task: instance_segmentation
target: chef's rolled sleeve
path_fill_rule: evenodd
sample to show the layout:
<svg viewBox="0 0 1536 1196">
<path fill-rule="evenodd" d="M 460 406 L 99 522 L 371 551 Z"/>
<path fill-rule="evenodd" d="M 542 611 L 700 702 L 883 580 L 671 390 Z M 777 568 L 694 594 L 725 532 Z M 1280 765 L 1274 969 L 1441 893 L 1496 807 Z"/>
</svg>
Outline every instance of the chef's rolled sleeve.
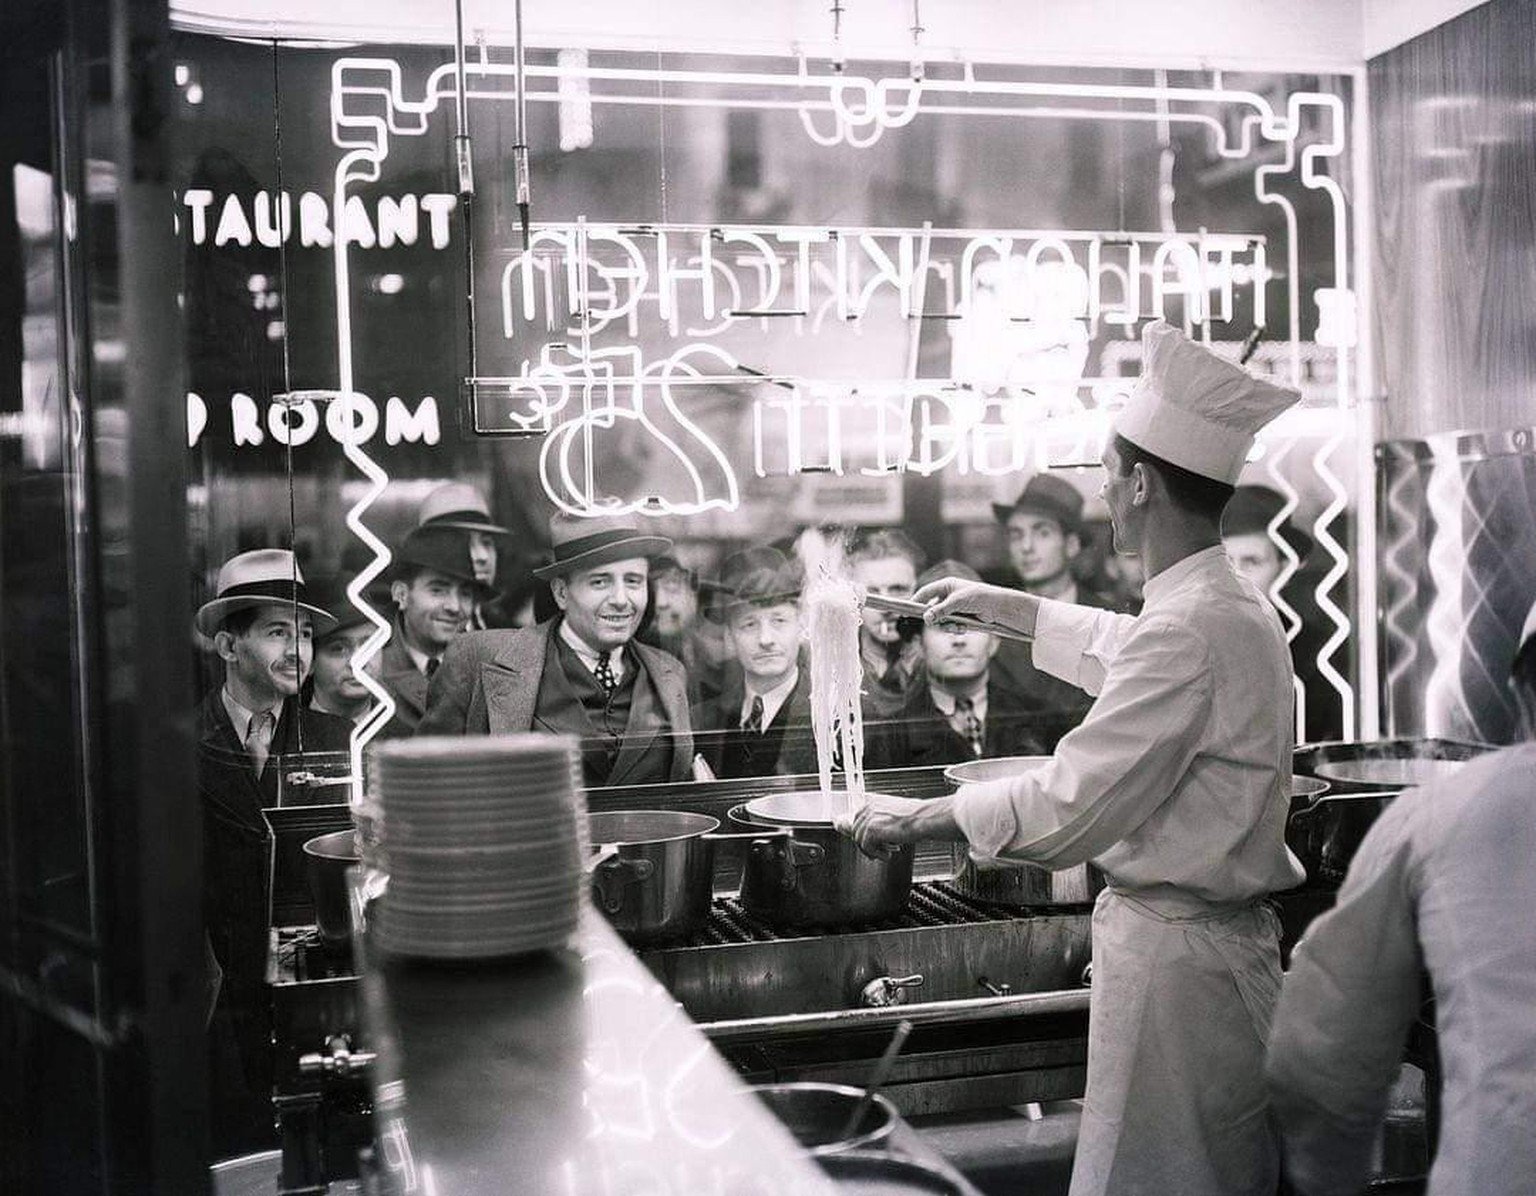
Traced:
<svg viewBox="0 0 1536 1196">
<path fill-rule="evenodd" d="M 1091 695 L 1097 695 L 1103 687 L 1109 664 L 1136 625 L 1134 617 L 1071 603 L 1042 599 L 1037 609 L 1032 656 L 1035 667 L 1081 688 Z"/>
</svg>

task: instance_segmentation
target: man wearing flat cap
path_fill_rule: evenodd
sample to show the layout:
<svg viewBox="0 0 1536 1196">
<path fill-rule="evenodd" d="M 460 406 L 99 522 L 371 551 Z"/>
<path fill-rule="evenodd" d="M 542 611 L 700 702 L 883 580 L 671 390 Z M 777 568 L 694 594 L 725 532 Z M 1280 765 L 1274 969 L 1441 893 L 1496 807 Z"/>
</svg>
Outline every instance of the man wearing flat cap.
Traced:
<svg viewBox="0 0 1536 1196">
<path fill-rule="evenodd" d="M 437 527 L 413 529 L 393 556 L 390 598 L 396 610 L 392 636 L 377 658 L 373 673 L 395 702 L 394 713 L 379 737 L 405 737 L 414 733 L 426 706 L 429 679 L 437 668 L 447 647 L 464 632 L 476 603 L 491 595 L 490 587 L 478 580 L 465 534 L 457 529 Z"/>
<path fill-rule="evenodd" d="M 967 581 L 942 580 L 917 591 L 934 623 L 950 612 L 973 614 L 1034 638 L 1035 664 L 1096 696 L 1085 720 L 1061 739 L 1049 764 L 897 811 L 866 805 L 845 826 L 866 852 L 921 839 L 965 839 L 976 854 L 1064 868 L 1092 861 L 1108 878 L 1093 915 L 1093 979 L 1086 1090 L 1070 1196 L 1177 1193 L 1181 1196 L 1274 1196 L 1279 1154 L 1270 1124 L 1263 1070 L 1264 1047 L 1280 981 L 1279 926 L 1265 896 L 1300 884 L 1305 873 L 1285 844 L 1293 744 L 1292 676 L 1285 636 L 1270 603 L 1235 572 L 1221 544 L 1220 518 L 1259 429 L 1299 398 L 1296 392 L 1262 381 L 1160 320 L 1143 330 L 1143 372 L 1103 453 L 1104 491 L 1118 551 L 1140 556 L 1147 577 L 1144 610 L 1135 618 Z"/>
<path fill-rule="evenodd" d="M 350 721 L 300 706 L 299 691 L 312 663 L 312 635 L 335 622 L 330 614 L 310 600 L 292 552 L 272 549 L 246 552 L 229 559 L 219 571 L 215 596 L 197 610 L 195 628 L 211 642 L 224 668 L 223 685 L 204 699 L 199 712 L 198 785 L 203 816 L 205 925 L 220 981 L 211 1026 L 210 1059 L 214 1145 L 220 1157 L 272 1144 L 270 1013 L 264 990 L 273 839 L 262 809 L 278 805 L 280 772 L 305 752 L 347 752 L 353 730 Z"/>
<path fill-rule="evenodd" d="M 1334 631 L 1329 621 L 1324 618 L 1300 572 L 1313 546 L 1312 538 L 1292 523 L 1283 494 L 1264 485 L 1239 485 L 1223 513 L 1221 527 L 1223 544 L 1237 573 L 1255 585 L 1281 612 L 1282 624 L 1294 623 L 1294 633 L 1289 636 L 1294 671 L 1300 683 L 1302 735 L 1306 742 L 1336 741 L 1343 735 L 1342 695 L 1321 672 L 1318 660 Z M 1277 587 L 1283 570 L 1293 557 L 1297 571 Z"/>
<path fill-rule="evenodd" d="M 550 519 L 553 562 L 533 572 L 550 586 L 559 614 L 530 628 L 468 633 L 449 645 L 432 680 L 418 734 L 501 734 L 538 730 L 574 735 L 581 740 L 584 781 L 588 787 L 691 779 L 693 751 L 686 676 L 680 661 L 634 639 L 646 607 L 650 561 L 671 549 L 670 539 L 643 534 L 629 517 L 604 515 L 574 517 L 559 513 Z"/>
<path fill-rule="evenodd" d="M 811 714 L 808 671 L 800 667 L 803 635 L 800 601 L 803 580 L 800 568 L 776 548 L 764 546 L 737 552 L 724 561 L 708 617 L 723 623 L 741 672 L 729 680 L 719 696 L 696 707 L 696 721 L 702 752 L 716 777 L 729 777 L 811 774 L 818 769 Z"/>
</svg>

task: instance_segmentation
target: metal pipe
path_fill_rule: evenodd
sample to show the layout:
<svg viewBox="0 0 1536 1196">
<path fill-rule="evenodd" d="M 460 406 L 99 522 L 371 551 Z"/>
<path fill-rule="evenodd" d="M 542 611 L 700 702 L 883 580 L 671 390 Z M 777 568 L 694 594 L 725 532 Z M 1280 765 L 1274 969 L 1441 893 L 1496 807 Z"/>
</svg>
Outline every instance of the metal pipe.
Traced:
<svg viewBox="0 0 1536 1196">
<path fill-rule="evenodd" d="M 475 264 L 472 230 L 472 212 L 474 189 L 471 144 L 468 125 L 466 66 L 466 52 L 463 23 L 463 0 L 455 0 L 455 67 L 457 90 L 455 109 L 457 129 L 454 141 L 458 178 L 458 191 L 464 231 L 465 301 L 468 349 L 467 358 L 467 378 L 474 378 L 479 374 L 476 338 Z"/>
<path fill-rule="evenodd" d="M 526 126 L 525 66 L 523 28 L 522 0 L 516 0 L 514 8 L 515 56 L 515 143 L 513 147 L 515 178 L 515 199 L 519 214 L 525 253 L 530 247 L 530 219 L 531 185 Z"/>
<path fill-rule="evenodd" d="M 875 1030 L 892 1027 L 904 1019 L 916 1026 L 947 1025 L 1086 1012 L 1091 995 L 1087 989 L 926 1002 L 877 1008 L 859 1008 L 700 1023 L 699 1029 L 716 1045 L 772 1038 L 797 1037 L 838 1031 Z"/>
</svg>

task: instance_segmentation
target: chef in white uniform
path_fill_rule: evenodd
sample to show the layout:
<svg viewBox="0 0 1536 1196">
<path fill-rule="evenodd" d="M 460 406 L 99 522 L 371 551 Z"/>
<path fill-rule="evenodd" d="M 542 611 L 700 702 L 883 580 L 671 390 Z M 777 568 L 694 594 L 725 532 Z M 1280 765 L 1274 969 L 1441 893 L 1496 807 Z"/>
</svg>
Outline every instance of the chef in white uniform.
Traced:
<svg viewBox="0 0 1536 1196">
<path fill-rule="evenodd" d="M 1411 1023 L 1420 1010 L 1425 970 L 1431 979 L 1443 1079 L 1440 1136 L 1428 1186 L 1429 1196 L 1527 1196 L 1536 1190 L 1536 751 L 1536 612 L 1533 606 L 1525 621 L 1511 674 L 1525 742 L 1476 759 L 1454 776 L 1403 792 L 1380 816 L 1358 848 L 1334 909 L 1311 925 L 1294 953 L 1277 1011 L 1267 1060 L 1272 1098 L 1282 1129 L 1287 1177 L 1302 1196 L 1357 1193 L 1367 1181 L 1373 1147 Z"/>
<path fill-rule="evenodd" d="M 1279 1152 L 1270 1124 L 1263 1075 L 1264 1046 L 1281 978 L 1277 918 L 1261 899 L 1304 880 L 1304 871 L 1284 843 L 1293 747 L 1292 668 L 1282 628 L 1265 596 L 1235 573 L 1220 544 L 1219 519 L 1259 428 L 1299 396 L 1260 380 L 1159 321 L 1143 331 L 1143 372 L 1104 452 L 1105 489 L 1118 551 L 1140 556 L 1147 577 L 1144 610 L 1135 618 L 950 578 L 917 592 L 933 622 L 950 613 L 971 613 L 1033 636 L 1035 665 L 1097 696 L 1084 722 L 1063 738 L 1045 766 L 897 812 L 865 806 L 846 827 L 866 852 L 917 839 L 966 838 L 973 853 L 1066 868 L 1091 859 L 1109 879 L 1093 913 L 1093 975 L 1087 1084 L 1070 1196 L 1274 1196 Z"/>
</svg>

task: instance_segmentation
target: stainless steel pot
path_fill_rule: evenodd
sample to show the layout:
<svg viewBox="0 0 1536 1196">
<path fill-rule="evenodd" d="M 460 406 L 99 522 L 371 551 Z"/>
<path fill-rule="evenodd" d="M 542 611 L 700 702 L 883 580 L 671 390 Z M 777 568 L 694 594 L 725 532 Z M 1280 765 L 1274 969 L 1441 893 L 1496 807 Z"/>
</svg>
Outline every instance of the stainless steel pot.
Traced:
<svg viewBox="0 0 1536 1196">
<path fill-rule="evenodd" d="M 594 901 L 627 942 L 643 945 L 683 938 L 699 929 L 707 918 L 712 896 L 716 843 L 723 839 L 755 836 L 718 834 L 719 820 L 707 815 L 682 811 L 634 810 L 591 813 L 588 821 L 591 844 L 608 852 L 590 871 L 590 885 Z"/>
<path fill-rule="evenodd" d="M 844 1151 L 875 1148 L 893 1133 L 898 1118 L 896 1110 L 886 1097 L 877 1092 L 849 1134 L 848 1122 L 866 1093 L 862 1088 L 819 1082 L 789 1082 L 750 1086 L 749 1091 L 767 1107 L 811 1156 L 819 1158 Z"/>
<path fill-rule="evenodd" d="M 911 845 L 904 845 L 887 858 L 875 859 L 863 854 L 854 843 L 834 828 L 829 802 L 823 819 L 813 821 L 805 809 L 806 802 L 823 797 L 818 791 L 771 795 L 774 803 L 783 798 L 782 808 L 794 810 L 791 824 L 768 821 L 772 814 L 752 811 L 745 805 L 735 807 L 727 814 L 733 825 L 770 832 L 778 830 L 778 837 L 751 842 L 746 850 L 740 898 L 747 911 L 773 926 L 786 928 L 839 926 L 888 919 L 903 911 L 910 893 L 914 853 Z"/>
<path fill-rule="evenodd" d="M 1493 749 L 1488 745 L 1442 739 L 1399 739 L 1395 740 L 1327 743 L 1298 747 L 1293 759 L 1297 780 L 1317 776 L 1330 786 L 1324 793 L 1293 794 L 1286 835 L 1287 844 L 1305 866 L 1310 877 L 1335 882 L 1342 879 L 1362 839 L 1387 805 L 1407 787 L 1451 775 L 1466 761 Z"/>
<path fill-rule="evenodd" d="M 1106 882 L 1102 871 L 1088 863 L 1054 871 L 1035 864 L 998 861 L 979 862 L 971 857 L 968 844 L 958 843 L 952 847 L 953 885 L 964 895 L 977 901 L 1013 908 L 1030 908 L 1048 905 L 1087 903 L 1093 901 Z M 944 777 L 958 788 L 1012 776 L 1044 765 L 1052 759 L 1048 756 L 1016 756 L 980 759 L 946 767 Z"/>
<path fill-rule="evenodd" d="M 306 841 L 302 848 L 305 859 L 306 877 L 315 908 L 317 926 L 323 941 L 332 946 L 346 945 L 351 939 L 351 923 L 347 877 L 349 867 L 360 863 L 361 857 L 354 831 L 350 829 L 314 837 Z"/>
</svg>

